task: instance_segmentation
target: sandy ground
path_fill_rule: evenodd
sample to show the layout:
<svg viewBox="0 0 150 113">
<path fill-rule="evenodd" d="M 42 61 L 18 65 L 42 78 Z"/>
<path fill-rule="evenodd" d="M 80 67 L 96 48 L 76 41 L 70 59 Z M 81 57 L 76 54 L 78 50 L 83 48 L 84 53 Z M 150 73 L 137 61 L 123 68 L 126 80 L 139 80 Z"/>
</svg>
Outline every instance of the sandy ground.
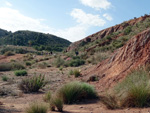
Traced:
<svg viewBox="0 0 150 113">
<path fill-rule="evenodd" d="M 29 94 L 24 94 L 18 89 L 17 85 L 20 80 L 24 78 L 22 77 L 16 77 L 13 72 L 14 71 L 6 72 L 2 72 L 0 73 L 0 77 L 4 75 L 6 75 L 10 78 L 12 78 L 12 81 L 5 82 L 1 80 L 0 81 L 0 87 L 3 87 L 10 91 L 10 93 L 12 92 L 16 92 L 16 95 L 10 96 L 11 95 L 4 96 L 0 98 L 0 113 L 25 113 L 25 109 L 32 103 L 35 102 L 44 103 L 43 100 L 43 96 L 45 92 L 51 90 L 49 91 L 54 92 L 60 87 L 64 84 L 71 81 L 77 80 L 81 80 L 81 78 L 74 78 L 74 76 L 69 76 L 69 70 L 73 69 L 75 69 L 70 67 L 68 68 L 63 68 L 62 72 L 59 68 L 52 67 L 51 67 L 43 69 L 37 68 L 28 69 L 29 76 L 33 76 L 34 74 L 38 75 L 40 74 L 45 75 L 46 79 L 48 82 L 48 83 L 39 93 Z M 64 105 L 64 113 L 150 113 L 150 108 L 139 109 L 130 109 L 130 108 L 119 110 L 109 110 L 102 104 L 100 100 L 91 100 L 89 101 L 84 101 L 81 103 L 70 105 Z M 9 62 L 11 59 L 20 60 L 22 59 L 24 55 L 17 55 L 13 56 L 4 58 L 3 56 L 0 56 L 0 62 L 4 62 L 2 61 Z M 85 70 L 92 67 L 90 66 L 84 66 L 77 69 L 83 70 Z M 50 109 L 48 113 L 58 113 L 57 111 L 55 112 L 51 112 Z M 49 62 L 51 61 L 46 61 Z"/>
</svg>

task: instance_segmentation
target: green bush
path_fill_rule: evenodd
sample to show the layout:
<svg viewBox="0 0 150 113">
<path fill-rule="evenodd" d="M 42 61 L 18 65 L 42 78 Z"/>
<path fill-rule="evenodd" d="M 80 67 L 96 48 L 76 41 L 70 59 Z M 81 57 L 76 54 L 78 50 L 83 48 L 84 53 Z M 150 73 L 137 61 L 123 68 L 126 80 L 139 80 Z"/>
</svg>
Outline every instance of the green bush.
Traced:
<svg viewBox="0 0 150 113">
<path fill-rule="evenodd" d="M 21 64 L 16 62 L 11 64 L 12 65 L 12 69 L 10 70 L 18 70 L 25 69 L 25 67 Z"/>
<path fill-rule="evenodd" d="M 6 56 L 13 56 L 15 54 L 11 51 L 8 51 L 3 54 Z"/>
<path fill-rule="evenodd" d="M 62 99 L 64 103 L 69 104 L 73 103 L 77 101 L 81 101 L 83 99 L 89 99 L 96 98 L 97 96 L 97 94 L 93 86 L 90 85 L 86 83 L 78 82 L 72 82 L 70 83 L 69 83 L 61 87 L 57 92 L 57 96 L 61 99 Z"/>
<path fill-rule="evenodd" d="M 48 111 L 48 110 L 47 106 L 46 106 L 42 104 L 34 103 L 30 105 L 31 106 L 26 109 L 26 113 L 47 113 Z"/>
<path fill-rule="evenodd" d="M 4 63 L 0 64 L 0 71 L 7 71 L 16 70 L 25 69 L 25 67 L 21 64 L 16 62 L 13 62 L 9 63 Z"/>
<path fill-rule="evenodd" d="M 50 102 L 51 98 L 52 95 L 50 91 L 49 91 L 46 93 L 45 94 L 43 98 L 44 101 L 46 102 Z"/>
<path fill-rule="evenodd" d="M 13 73 L 17 76 L 26 76 L 27 75 L 27 71 L 23 70 L 17 70 Z"/>
<path fill-rule="evenodd" d="M 132 27 L 130 26 L 126 27 L 124 30 L 124 34 L 127 35 L 132 31 Z"/>
<path fill-rule="evenodd" d="M 85 64 L 85 61 L 81 59 L 72 59 L 70 63 L 68 64 L 72 67 L 75 67 Z"/>
<path fill-rule="evenodd" d="M 2 76 L 2 80 L 4 81 L 8 81 L 9 78 L 6 76 Z"/>
<path fill-rule="evenodd" d="M 74 70 L 73 74 L 74 74 L 75 77 L 79 77 L 81 74 L 79 70 Z"/>
<path fill-rule="evenodd" d="M 19 88 L 25 93 L 27 93 L 38 92 L 39 90 L 40 89 L 46 85 L 45 78 L 44 74 L 43 76 L 41 75 L 38 76 L 34 76 L 29 78 L 23 79 L 19 85 Z"/>
<path fill-rule="evenodd" d="M 8 71 L 12 70 L 12 64 L 10 63 L 3 63 L 1 64 L 0 65 L 0 71 Z"/>
<path fill-rule="evenodd" d="M 125 78 L 122 82 L 118 84 L 115 88 L 117 92 L 115 93 L 119 94 L 120 97 L 122 97 L 122 106 L 125 107 L 146 107 L 150 106 L 149 101 L 150 103 L 150 88 L 149 81 L 150 81 L 149 77 L 149 73 L 143 68 L 136 70 L 129 74 L 127 78 Z"/>
<path fill-rule="evenodd" d="M 59 112 L 62 112 L 63 110 L 63 103 L 62 99 L 57 97 L 53 97 L 53 99 L 51 99 L 50 104 L 51 110 L 55 110 L 55 106 L 57 108 Z"/>
<path fill-rule="evenodd" d="M 26 66 L 31 66 L 33 64 L 31 62 L 27 61 L 26 64 Z"/>
</svg>

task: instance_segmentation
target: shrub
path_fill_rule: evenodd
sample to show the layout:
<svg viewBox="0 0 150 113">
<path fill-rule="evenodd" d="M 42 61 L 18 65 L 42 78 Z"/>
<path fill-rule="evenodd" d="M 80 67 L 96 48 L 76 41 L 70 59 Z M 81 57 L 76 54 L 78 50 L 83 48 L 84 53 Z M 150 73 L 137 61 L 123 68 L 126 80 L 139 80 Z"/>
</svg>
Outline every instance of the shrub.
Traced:
<svg viewBox="0 0 150 113">
<path fill-rule="evenodd" d="M 51 107 L 53 108 L 50 110 L 55 110 L 55 106 L 57 108 L 59 112 L 62 112 L 63 110 L 63 102 L 61 98 L 55 97 L 51 100 L 50 104 L 50 108 Z"/>
<path fill-rule="evenodd" d="M 3 63 L 1 64 L 0 65 L 0 71 L 8 71 L 12 70 L 12 64 L 8 63 Z"/>
<path fill-rule="evenodd" d="M 31 66 L 33 64 L 31 62 L 27 61 L 26 64 L 26 66 Z"/>
<path fill-rule="evenodd" d="M 75 59 L 71 60 L 72 61 L 68 64 L 72 67 L 75 67 L 85 64 L 85 61 L 81 59 Z"/>
<path fill-rule="evenodd" d="M 75 77 L 79 77 L 81 75 L 79 70 L 74 70 L 73 74 L 74 72 Z"/>
<path fill-rule="evenodd" d="M 26 76 L 27 75 L 27 71 L 23 70 L 18 70 L 13 73 L 17 76 Z"/>
<path fill-rule="evenodd" d="M 8 81 L 9 78 L 6 76 L 2 76 L 2 80 L 4 81 Z"/>
<path fill-rule="evenodd" d="M 34 103 L 30 105 L 31 106 L 26 109 L 26 113 L 47 113 L 48 109 L 47 106 L 46 106 L 42 104 Z"/>
<path fill-rule="evenodd" d="M 46 85 L 45 78 L 44 74 L 43 76 L 41 75 L 38 76 L 34 76 L 30 78 L 23 79 L 19 85 L 19 88 L 25 93 L 27 93 L 38 92 L 39 90 L 40 89 Z"/>
<path fill-rule="evenodd" d="M 43 100 L 46 102 L 50 102 L 51 98 L 51 96 L 52 96 L 50 91 L 49 91 L 44 95 Z"/>
<path fill-rule="evenodd" d="M 49 65 L 45 62 L 41 62 L 43 63 L 39 63 L 38 66 L 39 68 L 44 69 Z"/>
<path fill-rule="evenodd" d="M 101 97 L 101 102 L 105 105 L 107 105 L 105 106 L 109 109 L 119 109 L 120 107 L 119 103 L 118 105 L 118 99 L 114 96 L 109 95 Z"/>
<path fill-rule="evenodd" d="M 132 27 L 130 26 L 129 26 L 125 28 L 124 33 L 126 35 L 127 35 L 132 31 Z"/>
<path fill-rule="evenodd" d="M 1 63 L 0 66 L 0 71 L 7 71 L 14 70 L 25 69 L 25 67 L 21 64 L 16 62 L 13 62 L 9 63 Z"/>
<path fill-rule="evenodd" d="M 74 74 L 73 70 L 70 70 L 69 73 L 69 75 L 73 75 Z"/>
<path fill-rule="evenodd" d="M 21 64 L 16 62 L 11 64 L 12 68 L 11 70 L 18 70 L 25 69 L 25 67 Z"/>
<path fill-rule="evenodd" d="M 59 67 L 64 65 L 64 61 L 60 56 L 53 62 L 56 67 Z"/>
<path fill-rule="evenodd" d="M 10 51 L 7 51 L 7 53 L 6 51 L 4 55 L 6 56 L 10 56 L 14 55 L 14 53 Z"/>
<path fill-rule="evenodd" d="M 97 96 L 97 94 L 93 86 L 90 85 L 86 83 L 78 82 L 73 82 L 69 83 L 61 87 L 57 92 L 57 96 L 62 99 L 64 103 L 69 104 L 73 103 L 77 101 L 81 101 L 83 99 L 87 99 L 96 98 Z"/>
<path fill-rule="evenodd" d="M 150 92 L 149 77 L 149 73 L 142 68 L 140 68 L 140 69 L 132 71 L 128 76 L 127 78 L 126 78 L 119 84 L 115 87 L 117 92 L 115 93 L 118 93 L 121 98 L 122 96 L 122 103 L 121 103 L 123 107 L 145 107 L 150 106 L 149 104 L 150 100 Z M 125 95 L 122 95 L 123 94 Z"/>
</svg>

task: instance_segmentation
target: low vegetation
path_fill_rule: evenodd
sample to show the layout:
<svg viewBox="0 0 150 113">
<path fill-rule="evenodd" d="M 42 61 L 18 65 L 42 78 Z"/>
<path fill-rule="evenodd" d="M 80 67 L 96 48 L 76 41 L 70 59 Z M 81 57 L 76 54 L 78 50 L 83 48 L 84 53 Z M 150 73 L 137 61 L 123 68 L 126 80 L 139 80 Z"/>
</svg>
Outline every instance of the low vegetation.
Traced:
<svg viewBox="0 0 150 113">
<path fill-rule="evenodd" d="M 26 113 L 47 113 L 48 111 L 48 107 L 46 105 L 37 103 L 33 103 L 27 108 L 26 109 Z"/>
<path fill-rule="evenodd" d="M 38 92 L 39 90 L 40 89 L 46 85 L 45 76 L 44 75 L 40 75 L 38 76 L 29 77 L 27 78 L 22 80 L 20 84 L 19 83 L 19 88 L 25 93 L 27 93 Z"/>
<path fill-rule="evenodd" d="M 50 108 L 53 112 L 55 110 L 55 106 L 59 112 L 62 112 L 63 110 L 63 102 L 61 98 L 57 97 L 53 97 L 53 99 L 51 99 L 50 104 Z"/>
<path fill-rule="evenodd" d="M 52 95 L 50 91 L 49 91 L 46 93 L 45 94 L 43 98 L 44 101 L 46 102 L 50 102 Z"/>
<path fill-rule="evenodd" d="M 14 71 L 14 74 L 17 76 L 26 76 L 27 75 L 27 71 L 25 70 L 18 70 Z"/>
<path fill-rule="evenodd" d="M 80 101 L 84 99 L 89 99 L 96 98 L 97 96 L 97 94 L 93 86 L 90 85 L 86 83 L 80 82 L 72 82 L 70 83 L 69 83 L 63 86 L 58 90 L 56 95 L 61 99 L 62 99 L 65 104 L 70 104 L 74 103 L 78 101 Z"/>
<path fill-rule="evenodd" d="M 6 56 L 13 56 L 15 54 L 13 53 L 14 52 L 8 51 L 3 54 Z"/>
<path fill-rule="evenodd" d="M 25 67 L 21 64 L 17 62 L 12 62 L 8 63 L 1 63 L 0 66 L 0 71 L 7 71 L 16 70 L 25 69 Z"/>
<path fill-rule="evenodd" d="M 73 71 L 74 76 L 77 77 L 81 76 L 81 75 L 80 71 L 76 69 L 76 70 Z"/>
<path fill-rule="evenodd" d="M 2 80 L 4 81 L 8 81 L 9 77 L 8 78 L 5 74 L 3 77 L 2 75 Z"/>
<path fill-rule="evenodd" d="M 148 107 L 150 106 L 149 101 L 150 103 L 150 83 L 149 85 L 150 80 L 149 76 L 149 72 L 147 72 L 145 68 L 140 68 L 140 69 L 132 71 L 121 83 L 117 84 L 113 90 L 113 91 L 112 95 L 105 96 L 102 100 L 105 105 L 109 108 L 111 109 L 131 107 L 138 107 L 142 108 L 144 107 Z M 116 96 L 111 96 L 114 95 Z M 111 98 L 112 97 L 114 98 Z"/>
</svg>

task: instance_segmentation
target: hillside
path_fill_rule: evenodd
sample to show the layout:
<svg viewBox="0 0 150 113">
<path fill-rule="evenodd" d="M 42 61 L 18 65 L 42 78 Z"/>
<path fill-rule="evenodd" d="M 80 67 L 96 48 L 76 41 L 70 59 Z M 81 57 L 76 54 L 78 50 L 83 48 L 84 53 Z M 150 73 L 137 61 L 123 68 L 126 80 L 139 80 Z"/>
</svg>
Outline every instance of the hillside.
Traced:
<svg viewBox="0 0 150 113">
<path fill-rule="evenodd" d="M 8 35 L 12 33 L 10 32 L 9 32 L 6 30 L 0 29 L 0 38 Z"/>
<path fill-rule="evenodd" d="M 73 50 L 77 50 L 81 52 L 86 51 L 86 53 L 92 52 L 93 53 L 101 51 L 101 52 L 112 51 L 113 51 L 123 46 L 130 38 L 139 33 L 145 30 L 149 27 L 150 27 L 150 15 L 146 15 L 141 17 L 132 19 L 128 21 L 126 21 L 118 25 L 113 26 L 109 28 L 102 30 L 83 39 L 74 43 L 71 44 L 67 49 L 68 52 L 71 52 Z"/>
<path fill-rule="evenodd" d="M 122 47 L 115 51 L 111 57 L 98 64 L 98 65 L 91 69 L 85 72 L 84 73 L 84 77 L 87 81 L 93 75 L 98 77 L 99 79 L 98 83 L 96 83 L 99 90 L 104 90 L 107 88 L 109 88 L 120 81 L 120 80 L 124 79 L 131 70 L 136 69 L 141 66 L 142 66 L 146 65 L 150 63 L 150 30 L 148 27 L 148 29 L 138 34 L 133 37 Z"/>
<path fill-rule="evenodd" d="M 68 42 L 70 41 L 64 39 L 50 34 L 46 34 L 37 32 L 27 31 L 19 31 L 12 33 L 2 30 L 0 30 L 0 37 L 1 35 L 0 41 L 0 45 L 12 45 L 27 46 L 34 47 L 36 49 L 42 51 L 40 50 L 56 51 L 62 51 L 64 48 L 69 46 L 71 42 Z"/>
</svg>

